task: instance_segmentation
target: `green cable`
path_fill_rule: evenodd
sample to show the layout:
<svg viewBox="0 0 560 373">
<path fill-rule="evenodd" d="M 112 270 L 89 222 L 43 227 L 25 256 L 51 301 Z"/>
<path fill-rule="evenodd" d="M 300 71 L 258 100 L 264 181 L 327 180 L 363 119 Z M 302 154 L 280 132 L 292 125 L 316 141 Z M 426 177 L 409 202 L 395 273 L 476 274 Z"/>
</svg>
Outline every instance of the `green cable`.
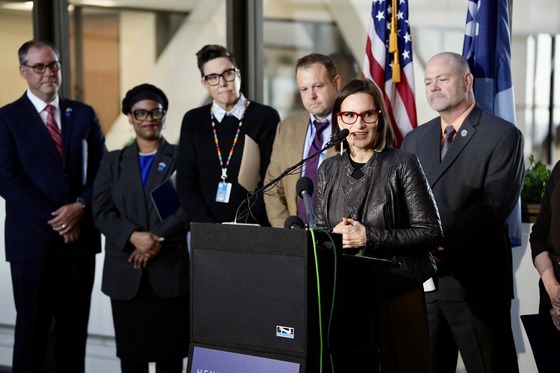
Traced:
<svg viewBox="0 0 560 373">
<path fill-rule="evenodd" d="M 319 364 L 320 362 L 320 373 L 323 371 L 323 336 L 322 319 L 321 300 L 320 281 L 318 259 L 317 248 L 314 229 L 310 228 L 311 236 L 313 243 L 315 265 L 316 271 L 317 290 L 319 327 L 320 347 Z M 337 265 L 336 246 L 334 241 L 328 231 L 320 229 L 316 231 L 325 233 L 329 239 L 332 245 L 334 254 L 333 297 L 332 295 L 331 310 L 329 317 L 328 337 L 330 341 L 330 332 L 334 310 L 337 278 Z M 329 351 L 329 356 L 331 363 L 331 369 L 334 373 L 334 364 L 331 353 Z"/>
<path fill-rule="evenodd" d="M 323 369 L 323 336 L 322 321 L 321 298 L 320 283 L 319 272 L 317 250 L 317 248 L 314 231 L 311 227 L 310 230 L 313 246 L 316 274 L 317 289 L 318 309 L 318 315 L 320 344 L 320 348 L 319 361 L 320 365 L 319 372 L 322 373 Z"/>
</svg>

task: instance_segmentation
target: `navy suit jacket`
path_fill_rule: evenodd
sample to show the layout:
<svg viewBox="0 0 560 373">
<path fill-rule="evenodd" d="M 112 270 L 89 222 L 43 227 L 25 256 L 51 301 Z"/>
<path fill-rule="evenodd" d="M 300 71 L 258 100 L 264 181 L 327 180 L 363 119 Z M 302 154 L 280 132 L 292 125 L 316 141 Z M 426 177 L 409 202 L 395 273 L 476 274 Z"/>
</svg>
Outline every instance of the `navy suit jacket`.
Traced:
<svg viewBox="0 0 560 373">
<path fill-rule="evenodd" d="M 458 300 L 500 298 L 504 299 L 513 298 L 513 283 L 512 256 L 507 227 L 507 220 L 520 195 L 524 170 L 522 133 L 512 124 L 487 112 L 476 106 L 467 117 L 458 131 L 444 160 L 440 162 L 441 121 L 438 117 L 418 127 L 407 134 L 401 148 L 417 155 L 432 189 L 439 209 L 444 235 L 441 245 L 447 251 L 444 258 L 445 266 L 440 273 L 438 291 L 426 294 L 428 300 L 434 297 L 441 299 Z"/>
<path fill-rule="evenodd" d="M 0 109 L 0 194 L 6 201 L 5 240 L 7 261 L 16 262 L 45 260 L 54 256 L 66 247 L 71 246 L 76 252 L 86 254 L 100 252 L 101 246 L 100 235 L 95 227 L 89 205 L 91 200 L 93 183 L 103 154 L 106 150 L 104 136 L 93 108 L 80 102 L 60 98 L 63 157 L 60 158 L 43 121 L 25 93 L 21 98 L 5 106 Z M 80 221 L 81 238 L 70 245 L 65 245 L 61 236 L 51 228 L 47 222 L 54 217 L 50 214 L 63 205 L 75 202 L 79 196 L 89 204 Z"/>
</svg>

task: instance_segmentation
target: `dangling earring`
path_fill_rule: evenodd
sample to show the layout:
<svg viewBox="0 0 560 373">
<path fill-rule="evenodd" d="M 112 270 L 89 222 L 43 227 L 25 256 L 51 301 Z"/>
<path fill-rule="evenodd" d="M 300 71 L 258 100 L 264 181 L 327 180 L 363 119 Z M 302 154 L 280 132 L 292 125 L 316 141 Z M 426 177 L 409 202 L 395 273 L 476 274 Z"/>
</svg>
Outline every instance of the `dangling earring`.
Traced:
<svg viewBox="0 0 560 373">
<path fill-rule="evenodd" d="M 340 144 L 340 155 L 342 156 L 344 149 L 344 141 L 341 141 Z"/>
</svg>

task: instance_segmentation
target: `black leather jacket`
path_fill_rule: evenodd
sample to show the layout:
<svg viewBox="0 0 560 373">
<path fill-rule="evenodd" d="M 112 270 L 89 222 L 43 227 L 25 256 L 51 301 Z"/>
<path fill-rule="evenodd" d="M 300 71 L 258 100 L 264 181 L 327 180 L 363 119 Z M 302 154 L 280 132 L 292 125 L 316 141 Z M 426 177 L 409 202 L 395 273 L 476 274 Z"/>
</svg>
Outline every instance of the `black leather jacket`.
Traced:
<svg viewBox="0 0 560 373">
<path fill-rule="evenodd" d="M 395 255 L 413 256 L 417 254 L 425 258 L 424 253 L 432 251 L 438 247 L 443 235 L 441 223 L 436 203 L 418 159 L 415 155 L 395 148 L 388 148 L 374 154 L 362 169 L 365 176 L 357 180 L 350 176 L 354 170 L 350 162 L 348 152 L 327 159 L 322 163 L 318 172 L 316 188 L 315 211 L 317 226 L 331 229 L 339 223 L 343 217 L 350 217 L 365 225 L 367 239 L 366 246 L 360 250 L 363 255 L 377 257 L 391 257 Z"/>
</svg>

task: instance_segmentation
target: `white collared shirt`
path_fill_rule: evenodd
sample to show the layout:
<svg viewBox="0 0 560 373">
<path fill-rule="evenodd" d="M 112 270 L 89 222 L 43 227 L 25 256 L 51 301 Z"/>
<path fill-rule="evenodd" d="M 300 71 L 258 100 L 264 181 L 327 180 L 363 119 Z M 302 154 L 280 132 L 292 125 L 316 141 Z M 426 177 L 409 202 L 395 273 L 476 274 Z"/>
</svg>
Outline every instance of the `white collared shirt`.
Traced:
<svg viewBox="0 0 560 373">
<path fill-rule="evenodd" d="M 47 121 L 47 117 L 48 113 L 45 109 L 47 105 L 51 105 L 55 107 L 55 120 L 60 130 L 61 128 L 61 118 L 59 100 L 58 94 L 55 99 L 51 103 L 46 103 L 36 96 L 28 89 L 27 92 L 27 96 L 41 117 L 41 118 L 46 126 Z"/>
<path fill-rule="evenodd" d="M 230 115 L 235 116 L 238 120 L 242 119 L 247 105 L 249 104 L 246 99 L 242 93 L 240 93 L 240 97 L 237 103 L 232 110 L 228 111 L 224 109 L 214 100 L 213 104 L 214 108 L 213 110 L 214 118 L 220 123 L 226 115 Z"/>
</svg>

